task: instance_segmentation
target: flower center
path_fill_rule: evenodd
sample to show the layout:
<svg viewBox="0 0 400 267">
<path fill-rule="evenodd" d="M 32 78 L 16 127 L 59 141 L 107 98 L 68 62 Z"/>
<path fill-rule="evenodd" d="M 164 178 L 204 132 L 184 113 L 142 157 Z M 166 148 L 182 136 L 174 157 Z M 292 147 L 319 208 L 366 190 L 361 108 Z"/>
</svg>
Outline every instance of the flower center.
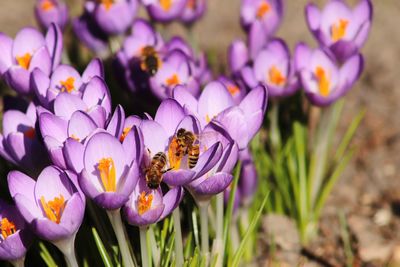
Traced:
<svg viewBox="0 0 400 267">
<path fill-rule="evenodd" d="M 119 139 L 121 143 L 122 142 L 123 142 L 129 132 L 132 128 L 133 127 L 125 127 L 123 130 L 123 131 Z"/>
<path fill-rule="evenodd" d="M 19 65 L 23 68 L 27 70 L 28 70 L 30 65 L 31 59 L 32 57 L 30 53 L 25 53 L 24 55 L 19 57 L 18 55 L 16 58 L 18 65 Z"/>
<path fill-rule="evenodd" d="M 172 0 L 160 0 L 159 2 L 161 7 L 166 11 L 169 11 L 172 5 Z"/>
<path fill-rule="evenodd" d="M 271 7 L 268 3 L 269 2 L 263 1 L 265 2 L 262 2 L 259 6 L 257 10 L 256 15 L 258 19 L 261 19 L 270 11 Z"/>
<path fill-rule="evenodd" d="M 41 6 L 40 6 L 42 10 L 47 11 L 48 11 L 54 8 L 55 7 L 54 3 L 50 0 L 44 0 L 41 4 Z"/>
<path fill-rule="evenodd" d="M 100 0 L 101 4 L 103 4 L 105 8 L 107 11 L 110 10 L 114 2 L 114 0 Z"/>
<path fill-rule="evenodd" d="M 275 66 L 273 66 L 269 69 L 268 74 L 269 82 L 275 85 L 280 86 L 284 85 L 285 81 L 286 83 L 286 78 L 282 75 L 281 71 Z"/>
<path fill-rule="evenodd" d="M 55 197 L 53 200 L 46 202 L 44 196 L 40 197 L 40 201 L 43 209 L 45 213 L 47 218 L 56 223 L 59 224 L 61 219 L 62 214 L 66 204 L 63 195 L 59 194 L 61 195 L 59 197 Z"/>
<path fill-rule="evenodd" d="M 315 76 L 316 76 L 318 81 L 319 93 L 323 96 L 325 97 L 329 95 L 330 83 L 329 79 L 325 71 L 322 67 L 318 66 L 315 70 Z"/>
<path fill-rule="evenodd" d="M 332 25 L 331 31 L 331 35 L 332 39 L 334 42 L 338 41 L 344 37 L 346 33 L 347 28 L 349 23 L 349 21 L 344 19 L 340 19 L 338 23 Z"/>
<path fill-rule="evenodd" d="M 65 91 L 69 93 L 71 93 L 75 88 L 74 86 L 75 78 L 71 77 L 69 77 L 64 81 L 62 81 L 60 82 L 61 86 L 61 92 L 65 92 Z"/>
<path fill-rule="evenodd" d="M 3 240 L 7 238 L 9 236 L 13 234 L 17 231 L 17 229 L 15 225 L 11 220 L 10 222 L 7 218 L 3 218 L 0 222 L 0 226 L 1 234 L 3 238 Z"/>
<path fill-rule="evenodd" d="M 141 215 L 148 211 L 151 207 L 153 199 L 153 194 L 149 193 L 148 195 L 147 193 L 143 191 L 139 196 L 137 200 L 138 211 L 139 215 Z"/>
<path fill-rule="evenodd" d="M 97 168 L 100 174 L 100 177 L 104 188 L 106 192 L 115 192 L 116 190 L 116 172 L 114 162 L 112 158 L 102 158 L 99 162 Z"/>
<path fill-rule="evenodd" d="M 197 5 L 196 0 L 188 0 L 187 3 L 187 8 L 194 10 L 196 9 Z"/>
<path fill-rule="evenodd" d="M 29 129 L 24 132 L 24 136 L 31 139 L 34 139 L 35 135 L 35 129 L 33 127 L 29 127 Z"/>
<path fill-rule="evenodd" d="M 180 82 L 178 77 L 177 74 L 173 74 L 171 77 L 166 80 L 166 84 L 169 86 L 173 86 L 179 84 Z"/>
<path fill-rule="evenodd" d="M 239 93 L 240 91 L 240 90 L 237 86 L 233 85 L 229 85 L 227 88 L 230 94 L 233 96 Z"/>
</svg>

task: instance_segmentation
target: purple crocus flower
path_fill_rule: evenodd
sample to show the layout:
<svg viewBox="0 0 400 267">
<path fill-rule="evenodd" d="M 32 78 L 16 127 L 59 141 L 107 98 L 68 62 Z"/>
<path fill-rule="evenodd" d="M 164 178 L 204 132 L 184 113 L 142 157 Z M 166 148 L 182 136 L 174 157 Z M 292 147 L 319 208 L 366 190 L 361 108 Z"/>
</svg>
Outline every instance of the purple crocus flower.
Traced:
<svg viewBox="0 0 400 267">
<path fill-rule="evenodd" d="M 138 181 L 139 175 L 139 166 L 141 159 L 143 148 L 143 144 L 135 138 L 138 129 L 134 127 L 121 144 L 117 138 L 107 132 L 103 132 L 95 133 L 89 140 L 86 146 L 83 157 L 84 167 L 79 177 L 79 183 L 84 193 L 98 205 L 108 210 L 115 210 L 122 207 L 128 200 Z"/>
<path fill-rule="evenodd" d="M 68 22 L 69 16 L 68 8 L 65 3 L 61 2 L 58 0 L 37 0 L 35 7 L 35 15 L 38 22 L 42 28 L 46 29 L 50 27 L 51 23 L 54 23 L 59 26 L 62 31 Z"/>
<path fill-rule="evenodd" d="M 142 0 L 142 2 L 146 8 L 151 18 L 156 21 L 163 23 L 167 23 L 171 21 L 180 17 L 186 5 L 188 0 Z"/>
<path fill-rule="evenodd" d="M 342 62 L 344 61 L 353 55 L 356 55 L 365 42 L 368 36 L 372 21 L 373 8 L 370 0 L 360 0 L 357 6 L 352 11 L 344 1 L 336 0 L 331 0 L 324 8 L 321 12 L 316 5 L 312 3 L 307 4 L 305 11 L 308 26 L 315 37 L 322 47 L 326 47 L 333 53 L 338 60 Z"/>
<path fill-rule="evenodd" d="M 49 166 L 44 169 L 39 176 L 36 181 L 30 177 L 18 171 L 13 171 L 8 174 L 8 183 L 9 189 L 18 209 L 22 216 L 36 235 L 46 240 L 54 242 L 73 238 L 80 226 L 84 216 L 85 204 L 85 200 L 73 181 L 76 177 L 73 178 L 68 174 L 53 166 Z"/>
<path fill-rule="evenodd" d="M 351 88 L 362 72 L 363 66 L 363 59 L 360 53 L 352 56 L 344 62 L 341 66 L 325 52 L 320 49 L 311 50 L 307 45 L 301 43 L 297 45 L 295 53 L 295 64 L 300 76 L 301 82 L 308 98 L 314 105 L 321 106 L 326 106 L 332 103 L 345 94 Z"/>
<path fill-rule="evenodd" d="M 206 10 L 207 5 L 206 0 L 187 0 L 187 2 L 184 8 L 180 17 L 180 20 L 186 24 L 191 24 L 200 19 L 204 14 Z"/>
<path fill-rule="evenodd" d="M 0 259 L 15 262 L 23 260 L 28 249 L 33 240 L 33 236 L 27 228 L 27 226 L 16 207 L 8 204 L 2 200 L 0 200 L 0 229 L 1 233 L 0 238 Z"/>
<path fill-rule="evenodd" d="M 80 41 L 87 47 L 94 52 L 101 58 L 105 58 L 109 55 L 108 46 L 108 37 L 106 33 L 98 26 L 93 16 L 95 8 L 95 2 L 87 2 L 85 5 L 85 9 L 83 14 L 79 17 L 74 19 L 72 22 L 73 29 L 75 34 Z"/>
<path fill-rule="evenodd" d="M 193 75 L 193 71 L 191 67 L 191 60 L 186 54 L 179 50 L 174 50 L 170 53 L 169 53 L 163 61 L 161 66 L 156 75 L 150 78 L 150 83 L 151 89 L 155 96 L 161 99 L 165 99 L 172 96 L 172 92 L 176 85 L 186 85 L 187 89 L 192 95 L 197 96 L 199 93 L 200 87 L 198 82 Z"/>
<path fill-rule="evenodd" d="M 258 180 L 257 171 L 255 166 L 254 161 L 249 149 L 244 150 L 239 152 L 239 159 L 241 162 L 241 171 L 239 179 L 238 190 L 240 193 L 241 200 L 246 207 L 251 201 L 257 189 Z"/>
<path fill-rule="evenodd" d="M 98 94 L 102 95 L 101 98 L 106 95 L 109 103 L 109 94 L 107 89 L 98 78 L 104 79 L 104 71 L 102 63 L 99 59 L 93 59 L 88 65 L 82 75 L 82 77 L 72 66 L 66 65 L 59 65 L 49 78 L 44 72 L 37 68 L 33 71 L 31 80 L 33 89 L 41 105 L 46 108 L 51 109 L 57 96 L 62 93 L 67 93 L 82 98 L 86 102 L 92 97 L 94 97 L 93 103 L 97 101 Z M 94 91 L 98 91 L 97 94 L 93 95 Z M 109 113 L 109 109 L 107 106 L 107 110 Z"/>
<path fill-rule="evenodd" d="M 242 40 L 237 40 L 233 41 L 230 45 L 228 51 L 228 64 L 232 73 L 235 75 L 247 64 L 250 58 L 248 49 L 246 43 Z"/>
<path fill-rule="evenodd" d="M 170 214 L 171 214 L 173 210 L 179 206 L 179 204 L 183 198 L 184 192 L 183 187 L 175 187 L 171 189 L 166 193 L 162 192 L 161 188 L 155 189 L 151 189 L 147 187 L 144 177 L 142 176 L 139 180 L 127 203 L 125 205 L 123 210 L 127 221 L 130 224 L 138 226 L 146 226 L 162 220 Z"/>
<path fill-rule="evenodd" d="M 245 30 L 249 30 L 251 25 L 256 21 L 260 21 L 264 27 L 264 31 L 266 36 L 272 36 L 275 32 L 281 23 L 283 16 L 283 0 L 242 0 L 240 17 L 241 15 L 241 23 Z"/>
<path fill-rule="evenodd" d="M 3 118 L 3 132 L 0 136 L 0 155 L 8 161 L 18 166 L 33 175 L 36 175 L 45 166 L 49 163 L 48 155 L 41 141 L 40 135 L 36 129 L 36 121 L 37 119 L 35 106 L 32 102 L 27 109 L 26 114 L 18 110 L 9 110 L 4 113 Z"/>
<path fill-rule="evenodd" d="M 254 60 L 253 65 L 244 67 L 241 71 L 241 77 L 248 87 L 252 88 L 256 86 L 260 83 L 267 84 L 269 91 L 269 95 L 274 98 L 277 97 L 285 97 L 291 95 L 296 92 L 299 87 L 297 77 L 295 74 L 294 64 L 290 56 L 289 50 L 285 42 L 280 39 L 273 39 L 260 51 Z"/>
<path fill-rule="evenodd" d="M 183 157 L 176 156 L 176 137 L 178 129 L 183 129 L 192 133 L 196 136 L 201 136 L 200 124 L 194 116 L 186 115 L 181 105 L 176 101 L 172 99 L 166 99 L 160 105 L 158 109 L 154 121 L 153 119 L 143 120 L 140 127 L 143 133 L 145 150 L 142 166 L 144 170 L 149 167 L 151 160 L 157 153 L 161 152 L 165 154 L 167 158 L 165 169 L 166 171 L 163 175 L 163 181 L 170 186 L 181 186 L 186 184 L 207 172 L 217 163 L 222 154 L 222 145 L 217 141 L 207 146 L 200 145 L 199 152 L 199 157 L 196 164 L 193 168 L 189 168 L 187 156 Z"/>
<path fill-rule="evenodd" d="M 2 53 L 0 53 L 0 76 L 4 77 L 7 84 L 19 93 L 24 94 L 28 94 L 32 93 L 30 85 L 30 80 L 31 72 L 36 68 L 40 68 L 47 76 L 59 63 L 61 58 L 62 46 L 62 34 L 59 28 L 54 24 L 51 25 L 45 37 L 36 29 L 29 27 L 24 28 L 18 32 L 14 40 L 2 33 L 0 33 L 0 46 L 2 49 Z"/>
<path fill-rule="evenodd" d="M 235 104 L 238 105 L 246 95 L 247 93 L 245 86 L 242 86 L 242 83 L 239 81 L 235 81 L 225 76 L 221 76 L 216 80 L 222 83 L 231 95 L 233 99 Z"/>
<path fill-rule="evenodd" d="M 108 35 L 115 35 L 124 33 L 129 27 L 132 23 L 137 12 L 138 8 L 138 0 L 101 0 L 96 2 L 88 2 L 85 4 L 91 5 L 95 5 L 93 13 L 93 17 L 98 26 L 102 31 Z"/>
<path fill-rule="evenodd" d="M 149 51 L 152 51 L 152 55 L 158 61 L 158 65 L 162 65 L 160 53 L 164 46 L 164 42 L 160 34 L 154 30 L 152 26 L 146 21 L 142 19 L 136 19 L 133 24 L 131 30 L 131 35 L 124 40 L 121 50 L 116 53 L 116 73 L 130 90 L 134 92 L 137 90 L 147 89 L 149 76 L 152 75 L 144 61 Z"/>
</svg>

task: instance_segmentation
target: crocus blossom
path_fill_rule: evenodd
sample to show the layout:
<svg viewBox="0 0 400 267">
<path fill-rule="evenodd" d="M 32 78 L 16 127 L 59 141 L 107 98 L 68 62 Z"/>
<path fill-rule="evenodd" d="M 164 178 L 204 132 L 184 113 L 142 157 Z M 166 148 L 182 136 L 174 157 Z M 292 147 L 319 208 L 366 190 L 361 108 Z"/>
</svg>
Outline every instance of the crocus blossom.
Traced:
<svg viewBox="0 0 400 267">
<path fill-rule="evenodd" d="M 150 17 L 154 20 L 158 22 L 165 23 L 171 22 L 171 21 L 180 17 L 188 1 L 189 0 L 142 0 L 142 2 L 146 8 Z"/>
<path fill-rule="evenodd" d="M 60 27 L 60 29 L 64 29 L 68 21 L 69 17 L 69 13 L 68 8 L 66 4 L 58 0 L 37 0 L 35 7 L 35 15 L 37 20 L 42 28 L 46 29 L 50 27 L 51 23 L 54 23 Z"/>
<path fill-rule="evenodd" d="M 354 55 L 345 61 L 341 66 L 331 57 L 321 49 L 312 50 L 307 45 L 300 43 L 302 44 L 297 45 L 295 53 L 295 64 L 300 76 L 301 82 L 308 98 L 314 105 L 321 106 L 326 106 L 332 103 L 345 94 L 352 87 L 359 77 L 363 68 L 363 57 L 359 54 Z"/>
<path fill-rule="evenodd" d="M 191 24 L 200 19 L 204 14 L 206 10 L 207 5 L 207 1 L 205 0 L 187 0 L 187 2 L 184 8 L 180 17 L 181 21 L 187 24 Z"/>
<path fill-rule="evenodd" d="M 356 55 L 367 39 L 370 29 L 372 21 L 373 8 L 370 0 L 360 0 L 357 6 L 352 9 L 343 1 L 336 0 L 332 0 L 320 11 L 315 4 L 311 3 L 308 4 L 305 9 L 307 23 L 309 28 L 321 46 L 328 48 L 335 56 L 338 60 L 342 62 L 354 55 Z"/>
</svg>

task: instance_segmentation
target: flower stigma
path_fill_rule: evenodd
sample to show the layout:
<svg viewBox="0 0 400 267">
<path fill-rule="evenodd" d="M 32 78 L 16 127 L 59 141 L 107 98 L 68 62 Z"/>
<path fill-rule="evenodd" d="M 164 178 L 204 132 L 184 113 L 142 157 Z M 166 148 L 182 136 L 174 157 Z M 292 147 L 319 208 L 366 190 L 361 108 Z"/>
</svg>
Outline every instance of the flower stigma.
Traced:
<svg viewBox="0 0 400 267">
<path fill-rule="evenodd" d="M 228 87 L 227 85 L 228 92 L 233 96 L 239 93 L 240 91 L 240 90 L 237 86 L 233 85 L 229 85 Z"/>
<path fill-rule="evenodd" d="M 150 209 L 152 204 L 153 198 L 153 194 L 149 193 L 147 193 L 143 191 L 138 197 L 137 202 L 138 211 L 139 215 L 142 215 Z"/>
<path fill-rule="evenodd" d="M 50 0 L 45 0 L 41 3 L 40 8 L 45 11 L 49 11 L 53 9 L 55 7 L 54 3 Z"/>
<path fill-rule="evenodd" d="M 54 222 L 58 224 L 60 223 L 61 217 L 65 207 L 65 200 L 61 193 L 59 197 L 55 197 L 54 199 L 47 202 L 43 195 L 40 199 L 41 204 L 47 218 Z"/>
<path fill-rule="evenodd" d="M 115 192 L 116 190 L 116 172 L 114 162 L 112 158 L 102 158 L 99 162 L 97 166 L 98 172 L 99 170 L 101 180 L 104 188 L 106 192 Z"/>
<path fill-rule="evenodd" d="M 64 81 L 62 81 L 60 82 L 61 86 L 61 92 L 65 92 L 65 91 L 69 93 L 71 93 L 74 89 L 75 91 L 74 81 L 75 83 L 75 78 L 71 77 L 69 77 Z"/>
<path fill-rule="evenodd" d="M 27 70 L 28 70 L 30 65 L 31 59 L 32 57 L 30 53 L 25 53 L 24 55 L 19 57 L 18 55 L 16 58 L 16 62 L 17 60 L 18 65 Z"/>
<path fill-rule="evenodd" d="M 114 2 L 114 0 L 100 0 L 101 4 L 104 5 L 104 6 L 107 12 L 108 11 L 111 9 L 111 8 Z"/>
<path fill-rule="evenodd" d="M 268 3 L 269 2 L 263 1 L 259 6 L 257 10 L 256 15 L 258 19 L 261 19 L 270 11 L 271 7 Z"/>
<path fill-rule="evenodd" d="M 166 84 L 169 86 L 174 86 L 180 83 L 179 79 L 177 75 L 178 74 L 173 74 L 171 77 L 166 80 Z"/>
<path fill-rule="evenodd" d="M 271 83 L 275 85 L 280 86 L 284 85 L 286 81 L 286 79 L 282 74 L 280 70 L 275 66 L 273 66 L 269 69 L 268 73 L 268 77 L 270 82 Z"/>
<path fill-rule="evenodd" d="M 166 11 L 169 11 L 171 9 L 172 5 L 172 0 L 160 0 L 159 2 L 161 7 Z"/>
<path fill-rule="evenodd" d="M 344 37 L 346 33 L 347 28 L 349 23 L 349 21 L 344 19 L 340 19 L 338 23 L 332 25 L 331 31 L 331 35 L 332 39 L 334 42 L 338 41 Z"/>
<path fill-rule="evenodd" d="M 8 218 L 4 217 L 0 222 L 0 226 L 1 234 L 4 241 L 8 236 L 9 236 L 13 234 L 18 230 L 13 222 L 8 220 Z"/>
<path fill-rule="evenodd" d="M 323 96 L 325 97 L 329 95 L 330 92 L 329 91 L 330 83 L 325 71 L 322 67 L 318 66 L 317 66 L 315 70 L 315 76 L 316 76 L 318 81 L 319 93 Z"/>
</svg>

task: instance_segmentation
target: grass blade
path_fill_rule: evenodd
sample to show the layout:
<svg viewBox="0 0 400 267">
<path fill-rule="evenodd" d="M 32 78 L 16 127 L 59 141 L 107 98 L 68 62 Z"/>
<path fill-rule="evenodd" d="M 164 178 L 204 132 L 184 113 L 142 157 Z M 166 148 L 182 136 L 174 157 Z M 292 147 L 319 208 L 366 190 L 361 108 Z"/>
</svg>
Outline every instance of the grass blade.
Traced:
<svg viewBox="0 0 400 267">
<path fill-rule="evenodd" d="M 99 252 L 104 264 L 104 266 L 108 267 L 112 267 L 113 265 L 109 256 L 105 248 L 103 243 L 98 234 L 96 229 L 93 226 L 92 229 L 92 233 L 96 244 Z"/>
</svg>

